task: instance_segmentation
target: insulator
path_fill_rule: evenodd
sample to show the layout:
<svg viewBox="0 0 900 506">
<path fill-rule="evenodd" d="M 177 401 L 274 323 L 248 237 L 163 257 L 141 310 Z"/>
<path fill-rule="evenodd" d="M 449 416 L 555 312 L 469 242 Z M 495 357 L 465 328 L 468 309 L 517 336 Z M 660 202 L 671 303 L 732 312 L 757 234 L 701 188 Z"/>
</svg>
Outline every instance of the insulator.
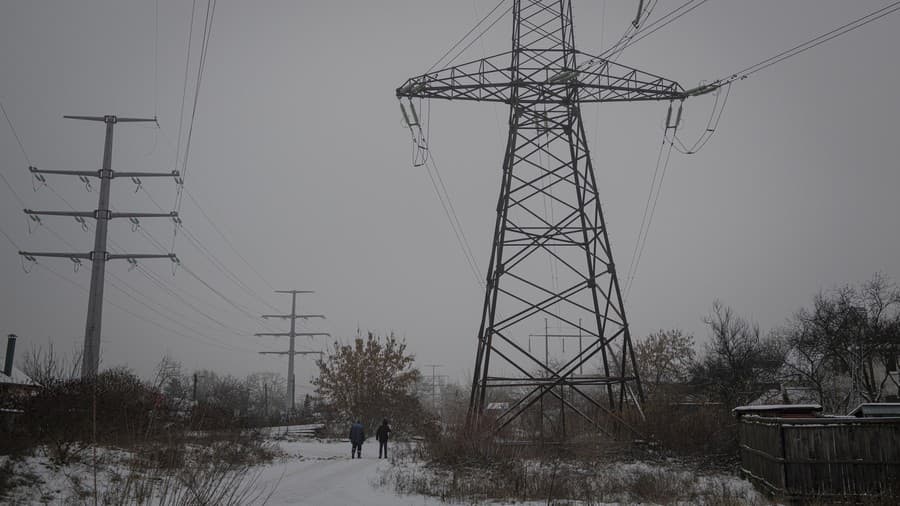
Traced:
<svg viewBox="0 0 900 506">
<path fill-rule="evenodd" d="M 408 127 L 411 127 L 412 125 L 409 119 L 409 117 L 405 108 L 402 102 L 400 102 L 400 106 L 403 117 Z"/>
<path fill-rule="evenodd" d="M 632 24 L 634 28 L 638 28 L 640 23 L 641 16 L 643 8 L 643 0 L 639 0 L 638 10 L 637 13 L 636 17 L 632 22 Z"/>
<path fill-rule="evenodd" d="M 42 183 L 46 183 L 46 179 L 43 175 L 39 174 L 34 174 L 35 179 L 40 182 Z"/>
<path fill-rule="evenodd" d="M 679 108 L 677 114 L 675 123 L 674 127 L 677 128 L 680 124 L 682 116 L 683 106 L 683 102 L 679 104 Z"/>
<path fill-rule="evenodd" d="M 419 126 L 420 122 L 418 116 L 415 109 L 414 105 L 411 101 L 410 104 L 410 110 L 412 114 L 415 123 L 414 124 Z"/>
<path fill-rule="evenodd" d="M 27 261 L 31 262 L 35 262 L 37 261 L 35 257 L 31 255 L 23 255 L 23 256 Z"/>
<path fill-rule="evenodd" d="M 42 224 L 42 220 L 41 220 L 40 216 L 36 215 L 29 215 L 29 219 L 34 222 L 38 224 Z"/>
<path fill-rule="evenodd" d="M 550 78 L 548 81 L 550 83 L 557 83 L 569 81 L 573 79 L 577 76 L 577 72 L 569 70 L 563 70 Z"/>
<path fill-rule="evenodd" d="M 665 124 L 665 128 L 667 129 L 671 128 L 672 105 L 672 103 L 671 102 L 669 103 Z"/>
</svg>

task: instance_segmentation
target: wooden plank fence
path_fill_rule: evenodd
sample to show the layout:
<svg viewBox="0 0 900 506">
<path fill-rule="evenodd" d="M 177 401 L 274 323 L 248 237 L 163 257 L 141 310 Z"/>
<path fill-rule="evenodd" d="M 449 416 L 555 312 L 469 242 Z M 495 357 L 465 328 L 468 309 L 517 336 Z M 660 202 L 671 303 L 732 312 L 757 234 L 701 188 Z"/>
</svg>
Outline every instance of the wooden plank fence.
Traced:
<svg viewBox="0 0 900 506">
<path fill-rule="evenodd" d="M 751 480 L 775 495 L 791 499 L 815 498 L 856 499 L 875 496 L 900 498 L 900 418 L 806 418 L 802 419 L 743 416 L 740 420 L 739 430 L 742 472 Z"/>
</svg>

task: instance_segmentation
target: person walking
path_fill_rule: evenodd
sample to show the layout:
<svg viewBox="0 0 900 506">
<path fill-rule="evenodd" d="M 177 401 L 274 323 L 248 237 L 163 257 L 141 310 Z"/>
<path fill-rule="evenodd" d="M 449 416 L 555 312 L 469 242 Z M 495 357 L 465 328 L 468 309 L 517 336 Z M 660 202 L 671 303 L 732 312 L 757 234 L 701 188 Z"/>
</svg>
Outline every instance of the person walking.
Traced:
<svg viewBox="0 0 900 506">
<path fill-rule="evenodd" d="M 361 448 L 365 438 L 365 434 L 364 427 L 360 420 L 358 420 L 352 424 L 350 431 L 349 438 L 351 442 L 351 458 L 361 458 Z"/>
<path fill-rule="evenodd" d="M 382 458 L 382 451 L 383 453 L 383 458 L 387 458 L 387 443 L 392 429 L 390 428 L 388 419 L 384 419 L 382 423 L 379 427 L 376 432 L 376 439 L 379 443 L 379 458 Z"/>
</svg>

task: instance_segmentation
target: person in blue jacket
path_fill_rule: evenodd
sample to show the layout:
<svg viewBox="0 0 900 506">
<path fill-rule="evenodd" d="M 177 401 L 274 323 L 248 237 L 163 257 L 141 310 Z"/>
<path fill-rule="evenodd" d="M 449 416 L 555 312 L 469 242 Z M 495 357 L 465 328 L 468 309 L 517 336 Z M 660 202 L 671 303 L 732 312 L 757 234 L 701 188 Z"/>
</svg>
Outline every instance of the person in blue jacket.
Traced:
<svg viewBox="0 0 900 506">
<path fill-rule="evenodd" d="M 351 458 L 361 458 L 361 448 L 365 438 L 365 434 L 364 427 L 360 420 L 357 420 L 351 427 L 349 437 L 352 446 L 351 449 Z"/>
</svg>

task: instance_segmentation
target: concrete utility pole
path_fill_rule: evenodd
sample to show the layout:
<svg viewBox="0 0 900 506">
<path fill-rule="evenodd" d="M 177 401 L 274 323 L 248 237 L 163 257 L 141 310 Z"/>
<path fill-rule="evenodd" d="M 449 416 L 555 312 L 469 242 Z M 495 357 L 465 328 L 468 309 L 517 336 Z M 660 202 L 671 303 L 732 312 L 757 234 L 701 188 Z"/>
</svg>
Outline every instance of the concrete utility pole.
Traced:
<svg viewBox="0 0 900 506">
<path fill-rule="evenodd" d="M 177 262 L 177 257 L 173 254 L 111 254 L 106 250 L 109 219 L 117 218 L 128 218 L 136 225 L 139 217 L 149 217 L 177 218 L 178 212 L 159 213 L 111 212 L 109 208 L 111 184 L 112 179 L 118 177 L 128 177 L 138 185 L 142 177 L 179 177 L 179 173 L 174 170 L 168 173 L 122 172 L 111 170 L 114 126 L 118 123 L 131 122 L 156 122 L 156 118 L 122 118 L 112 115 L 105 116 L 65 116 L 63 118 L 102 122 L 106 124 L 105 144 L 102 168 L 97 171 L 81 171 L 47 170 L 29 167 L 30 171 L 35 175 L 50 174 L 77 176 L 83 181 L 87 182 L 89 177 L 97 177 L 100 181 L 98 208 L 92 212 L 62 211 L 36 211 L 25 209 L 25 213 L 39 222 L 41 216 L 73 216 L 83 224 L 86 217 L 96 219 L 94 249 L 89 253 L 53 253 L 20 251 L 19 254 L 32 262 L 37 257 L 69 258 L 78 265 L 83 260 L 91 260 L 92 268 L 86 322 L 81 375 L 84 380 L 97 375 L 100 358 L 100 347 L 106 260 L 125 259 L 131 262 L 147 258 L 167 258 Z"/>
<path fill-rule="evenodd" d="M 285 291 L 275 291 L 279 293 L 291 294 L 292 300 L 291 313 L 284 315 L 262 315 L 263 319 L 276 318 L 290 320 L 290 332 L 286 333 L 257 333 L 253 336 L 289 337 L 289 350 L 284 352 L 259 352 L 263 354 L 288 355 L 288 394 L 290 398 L 292 412 L 295 408 L 295 386 L 294 363 L 294 355 L 303 354 L 321 353 L 322 352 L 302 351 L 295 351 L 295 337 L 300 336 L 314 337 L 317 336 L 330 336 L 330 333 L 316 332 L 296 332 L 296 320 L 301 319 L 320 318 L 324 320 L 325 316 L 320 314 L 296 314 L 296 298 L 297 294 L 310 294 L 314 291 L 292 290 Z"/>
<path fill-rule="evenodd" d="M 262 355 L 289 355 L 289 374 L 288 387 L 289 395 L 291 398 L 291 410 L 295 409 L 295 397 L 294 393 L 295 389 L 295 377 L 293 373 L 293 356 L 300 355 L 313 355 L 318 354 L 321 360 L 325 352 L 319 351 L 263 351 L 258 353 Z M 307 335 L 309 334 L 298 334 L 297 335 Z M 325 336 L 330 334 L 321 334 Z"/>
</svg>

